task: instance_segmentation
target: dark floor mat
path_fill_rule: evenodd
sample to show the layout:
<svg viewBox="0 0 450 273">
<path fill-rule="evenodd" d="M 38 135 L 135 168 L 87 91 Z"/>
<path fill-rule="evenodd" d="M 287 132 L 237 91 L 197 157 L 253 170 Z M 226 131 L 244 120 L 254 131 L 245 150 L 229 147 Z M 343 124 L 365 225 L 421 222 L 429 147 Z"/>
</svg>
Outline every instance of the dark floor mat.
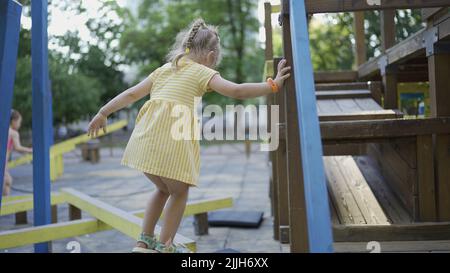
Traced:
<svg viewBox="0 0 450 273">
<path fill-rule="evenodd" d="M 264 212 L 252 211 L 216 211 L 208 213 L 208 222 L 211 227 L 231 227 L 252 228 L 259 228 L 263 220 Z"/>
</svg>

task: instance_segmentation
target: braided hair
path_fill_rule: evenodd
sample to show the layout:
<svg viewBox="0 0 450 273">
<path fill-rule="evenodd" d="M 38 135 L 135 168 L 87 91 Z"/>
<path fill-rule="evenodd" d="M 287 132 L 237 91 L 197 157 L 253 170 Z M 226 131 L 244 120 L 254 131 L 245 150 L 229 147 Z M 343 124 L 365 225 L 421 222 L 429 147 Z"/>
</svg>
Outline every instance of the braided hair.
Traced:
<svg viewBox="0 0 450 273">
<path fill-rule="evenodd" d="M 220 60 L 221 53 L 220 46 L 220 41 L 218 33 L 217 28 L 213 26 L 207 25 L 203 19 L 196 19 L 191 25 L 188 29 L 181 32 L 177 35 L 176 41 L 167 57 L 167 61 L 172 62 L 173 67 L 178 70 L 178 63 L 180 59 L 188 55 L 192 54 L 198 57 L 204 56 L 204 54 L 210 51 L 215 51 L 217 54 L 217 60 L 216 65 Z"/>
</svg>

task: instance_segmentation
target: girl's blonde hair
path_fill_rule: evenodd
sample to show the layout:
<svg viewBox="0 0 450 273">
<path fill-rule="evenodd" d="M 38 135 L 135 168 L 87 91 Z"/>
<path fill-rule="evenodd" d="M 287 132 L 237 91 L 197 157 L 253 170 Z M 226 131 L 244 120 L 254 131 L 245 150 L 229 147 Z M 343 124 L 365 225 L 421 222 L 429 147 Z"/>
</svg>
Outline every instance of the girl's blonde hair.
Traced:
<svg viewBox="0 0 450 273">
<path fill-rule="evenodd" d="M 217 26 L 207 25 L 203 19 L 196 19 L 188 28 L 180 32 L 176 37 L 176 41 L 167 57 L 167 62 L 172 62 L 172 66 L 176 69 L 178 69 L 178 62 L 183 57 L 192 54 L 196 57 L 200 58 L 206 56 L 210 51 L 214 51 L 216 54 L 216 65 L 220 63 L 221 59 L 221 52 L 220 41 Z"/>
</svg>

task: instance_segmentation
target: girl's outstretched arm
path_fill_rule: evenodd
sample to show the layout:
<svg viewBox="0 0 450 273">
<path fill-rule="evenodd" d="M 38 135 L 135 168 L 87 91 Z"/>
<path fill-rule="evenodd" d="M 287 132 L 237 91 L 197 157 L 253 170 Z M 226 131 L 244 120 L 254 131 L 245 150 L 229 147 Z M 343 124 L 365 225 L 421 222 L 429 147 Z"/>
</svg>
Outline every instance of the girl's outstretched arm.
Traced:
<svg viewBox="0 0 450 273">
<path fill-rule="evenodd" d="M 121 94 L 117 96 L 107 104 L 101 108 L 97 115 L 93 119 L 89 125 L 88 131 L 88 135 L 93 137 L 97 137 L 100 129 L 102 129 L 106 134 L 107 117 L 113 113 L 122 109 L 129 105 L 134 103 L 149 94 L 152 88 L 153 84 L 148 76 L 145 80 L 121 93 Z"/>
<path fill-rule="evenodd" d="M 223 79 L 220 75 L 215 75 L 209 83 L 209 87 L 222 95 L 238 99 L 245 99 L 258 97 L 270 94 L 272 92 L 272 88 L 266 83 L 249 83 L 237 84 L 227 80 Z M 286 67 L 286 60 L 282 60 L 278 66 L 278 74 L 274 81 L 277 85 L 280 91 L 282 89 L 285 80 L 290 77 L 290 71 L 291 67 Z"/>
<path fill-rule="evenodd" d="M 18 132 L 11 130 L 10 131 L 11 137 L 13 141 L 13 149 L 18 152 L 21 153 L 31 153 L 33 152 L 32 148 L 30 148 L 22 146 L 21 142 L 20 141 L 20 137 Z"/>
</svg>

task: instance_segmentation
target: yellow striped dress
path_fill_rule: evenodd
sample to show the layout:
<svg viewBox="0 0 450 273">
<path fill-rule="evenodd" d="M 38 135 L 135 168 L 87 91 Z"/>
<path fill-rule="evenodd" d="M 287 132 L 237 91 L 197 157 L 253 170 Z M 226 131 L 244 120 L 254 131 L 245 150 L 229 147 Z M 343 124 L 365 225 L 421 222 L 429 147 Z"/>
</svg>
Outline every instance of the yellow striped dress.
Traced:
<svg viewBox="0 0 450 273">
<path fill-rule="evenodd" d="M 209 82 L 213 76 L 219 73 L 213 69 L 193 61 L 184 56 L 179 62 L 179 69 L 175 71 L 170 62 L 155 70 L 149 77 L 153 84 L 150 94 L 150 98 L 140 110 L 136 119 L 136 124 L 123 156 L 122 164 L 149 174 L 164 177 L 186 183 L 192 186 L 197 186 L 200 168 L 200 143 L 194 130 L 199 127 L 194 114 L 194 99 L 202 97 L 207 92 L 213 91 L 208 88 Z M 180 114 L 178 109 L 189 109 L 192 113 L 183 117 L 188 118 L 187 122 L 191 129 L 190 138 L 181 139 L 173 135 L 174 125 L 180 124 Z M 182 122 L 186 124 L 186 119 Z"/>
</svg>

